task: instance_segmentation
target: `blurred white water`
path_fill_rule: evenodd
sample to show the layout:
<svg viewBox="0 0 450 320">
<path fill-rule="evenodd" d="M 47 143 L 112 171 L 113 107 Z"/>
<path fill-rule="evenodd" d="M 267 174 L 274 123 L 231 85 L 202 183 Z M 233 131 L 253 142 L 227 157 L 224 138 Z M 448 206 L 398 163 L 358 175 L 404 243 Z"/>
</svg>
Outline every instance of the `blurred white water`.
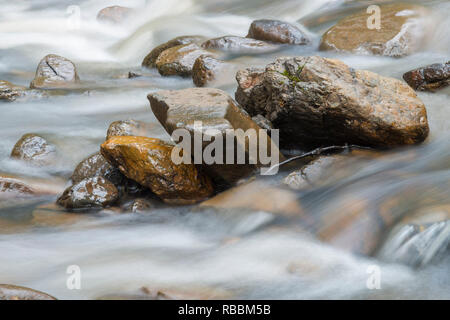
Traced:
<svg viewBox="0 0 450 320">
<path fill-rule="evenodd" d="M 53 202 L 56 196 L 48 196 L 37 203 L 23 204 L 13 210 L 9 203 L 0 203 L 0 248 L 0 283 L 23 285 L 48 292 L 59 298 L 92 298 L 112 294 L 137 294 L 142 286 L 166 290 L 180 291 L 188 297 L 297 298 L 450 298 L 449 254 L 442 260 L 418 270 L 390 259 L 398 253 L 392 245 L 389 257 L 383 259 L 358 256 L 323 243 L 300 231 L 295 221 L 280 224 L 277 216 L 267 212 L 191 212 L 189 208 L 163 209 L 141 215 L 115 215 L 109 212 L 72 218 L 76 223 L 54 223 L 52 219 L 41 221 L 31 214 L 37 205 Z M 0 79 L 28 86 L 40 58 L 49 53 L 60 54 L 74 61 L 86 86 L 86 90 L 35 101 L 22 101 L 12 104 L 0 103 L 0 172 L 46 179 L 67 178 L 80 160 L 96 151 L 104 139 L 108 125 L 113 121 L 132 118 L 159 125 L 150 110 L 146 95 L 155 90 L 192 87 L 192 80 L 175 77 L 163 78 L 155 71 L 142 70 L 139 63 L 151 48 L 176 36 L 198 33 L 209 37 L 231 34 L 245 36 L 251 21 L 257 18 L 274 18 L 295 22 L 302 18 L 329 10 L 337 10 L 350 1 L 330 0 L 265 0 L 115 1 L 114 4 L 138 8 L 138 14 L 125 25 L 114 26 L 96 22 L 97 12 L 112 2 L 94 0 L 65 2 L 53 0 L 6 1 L 0 2 Z M 350 214 L 358 201 L 345 202 L 341 199 L 362 199 L 373 205 L 381 205 L 393 194 L 401 194 L 410 187 L 419 186 L 418 195 L 430 190 L 437 205 L 449 205 L 450 191 L 445 183 L 450 175 L 450 106 L 448 89 L 437 93 L 419 93 L 427 108 L 431 132 L 429 140 L 417 150 L 418 156 L 410 157 L 411 150 L 401 150 L 382 160 L 375 159 L 344 181 L 339 181 L 328 189 L 299 195 L 313 213 L 323 216 L 333 209 Z M 366 69 L 400 79 L 404 72 L 426 64 L 450 60 L 450 46 L 448 34 L 450 7 L 447 1 L 434 1 L 432 7 L 438 22 L 426 46 L 416 54 L 400 59 L 318 52 L 316 43 L 321 34 L 311 32 L 315 40 L 313 46 L 288 48 L 283 53 L 239 57 L 241 65 L 265 65 L 279 55 L 317 54 L 340 59 L 354 68 Z M 14 144 L 22 135 L 29 132 L 40 133 L 57 145 L 62 155 L 57 167 L 37 168 L 9 159 L 9 155 Z M 82 290 L 68 290 L 66 286 L 68 265 L 80 265 L 82 272 Z M 369 290 L 366 285 L 368 277 L 367 268 L 372 265 L 380 266 L 382 273 L 382 290 Z M 70 4 L 80 6 L 80 29 L 70 29 L 67 8 Z M 408 199 L 401 209 L 405 215 L 429 204 Z M 119 78 L 130 70 L 145 71 L 145 77 L 133 79 Z M 232 96 L 237 86 L 233 85 L 224 87 Z M 162 137 L 161 130 L 155 130 L 155 137 Z M 388 176 L 392 172 L 401 174 Z"/>
</svg>

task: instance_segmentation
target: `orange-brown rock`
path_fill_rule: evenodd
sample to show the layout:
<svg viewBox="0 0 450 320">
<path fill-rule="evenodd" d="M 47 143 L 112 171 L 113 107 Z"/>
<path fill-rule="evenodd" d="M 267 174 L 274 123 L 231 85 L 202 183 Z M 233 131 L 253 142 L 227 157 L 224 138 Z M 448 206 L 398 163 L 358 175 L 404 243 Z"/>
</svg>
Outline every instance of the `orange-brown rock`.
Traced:
<svg viewBox="0 0 450 320">
<path fill-rule="evenodd" d="M 208 197 L 213 193 L 213 189 L 210 179 L 206 176 L 202 175 L 193 164 L 174 164 L 171 157 L 172 150 L 174 146 L 161 140 L 144 137 L 122 136 L 117 136 L 111 138 L 101 145 L 101 153 L 112 165 L 118 167 L 125 176 L 152 190 L 157 195 L 164 200 L 169 202 L 198 201 L 203 200 Z"/>
<path fill-rule="evenodd" d="M 320 49 L 325 50 L 334 50 L 368 54 L 372 54 L 390 56 L 402 56 L 410 54 L 416 51 L 423 42 L 427 31 L 427 24 L 424 20 L 428 12 L 424 7 L 413 4 L 401 3 L 381 6 L 380 29 L 372 28 L 368 28 L 368 23 L 371 23 L 371 15 L 364 10 L 341 20 L 324 34 L 321 41 Z"/>
</svg>

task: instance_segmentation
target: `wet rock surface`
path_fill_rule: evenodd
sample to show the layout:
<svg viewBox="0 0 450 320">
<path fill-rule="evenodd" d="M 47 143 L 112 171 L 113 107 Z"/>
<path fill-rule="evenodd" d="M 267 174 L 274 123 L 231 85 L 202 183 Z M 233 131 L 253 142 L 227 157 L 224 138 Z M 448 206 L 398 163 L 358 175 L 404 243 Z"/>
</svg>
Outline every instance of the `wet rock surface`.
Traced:
<svg viewBox="0 0 450 320">
<path fill-rule="evenodd" d="M 419 68 L 408 72 L 403 75 L 403 79 L 415 90 L 424 91 L 434 91 L 447 86 L 450 85 L 450 61 L 440 64 L 434 64 L 424 67 Z"/>
<path fill-rule="evenodd" d="M 220 74 L 224 72 L 226 68 L 232 67 L 224 61 L 216 59 L 208 55 L 203 55 L 197 58 L 193 66 L 193 73 L 192 75 L 194 84 L 198 87 L 202 87 L 207 86 L 211 82 L 215 80 Z"/>
<path fill-rule="evenodd" d="M 108 128 L 107 133 L 106 140 L 114 136 L 139 136 L 154 137 L 155 132 L 163 130 L 156 130 L 155 125 L 136 120 L 131 119 L 127 120 L 121 120 L 112 122 Z"/>
<path fill-rule="evenodd" d="M 263 19 L 253 21 L 249 29 L 247 37 L 249 38 L 277 43 L 288 44 L 293 44 L 298 45 L 307 44 L 309 41 L 308 37 L 297 27 L 289 23 L 277 20 Z"/>
<path fill-rule="evenodd" d="M 103 22 L 111 23 L 115 24 L 119 24 L 123 22 L 128 18 L 130 17 L 134 10 L 131 8 L 120 6 L 112 6 L 104 8 L 98 12 L 97 16 L 97 20 Z"/>
<path fill-rule="evenodd" d="M 200 201 L 210 196 L 214 190 L 208 177 L 201 174 L 193 164 L 182 164 L 176 165 L 172 160 L 171 153 L 174 146 L 158 139 L 139 137 L 124 136 L 122 137 L 112 137 L 101 145 L 101 153 L 111 164 L 119 168 L 122 173 L 127 177 L 150 189 L 158 196 L 167 202 L 178 202 L 183 203 Z"/>
<path fill-rule="evenodd" d="M 366 54 L 372 54 L 388 56 L 402 56 L 410 54 L 416 51 L 423 42 L 426 35 L 427 24 L 424 20 L 428 13 L 427 9 L 421 6 L 413 4 L 399 3 L 401 4 L 381 5 L 381 18 L 380 29 L 368 29 L 368 20 L 370 16 L 365 10 L 345 18 L 340 21 L 323 35 L 320 47 L 321 50 L 330 50 L 345 51 Z"/>
<path fill-rule="evenodd" d="M 183 36 L 177 37 L 154 48 L 144 59 L 142 63 L 142 66 L 150 68 L 156 67 L 156 61 L 160 54 L 164 51 L 168 49 L 176 46 L 190 44 L 194 43 L 199 44 L 205 40 L 204 36 L 192 35 L 193 36 L 187 35 L 189 36 Z"/>
<path fill-rule="evenodd" d="M 314 57 L 281 58 L 267 66 L 264 72 L 256 74 L 252 68 L 237 74 L 238 86 L 235 98 L 251 116 L 261 114 L 273 123 L 274 127 L 280 129 L 281 146 L 292 145 L 309 148 L 318 146 L 348 143 L 376 147 L 389 147 L 419 143 L 428 136 L 429 130 L 425 106 L 410 87 L 398 80 L 381 76 L 372 72 L 352 69 L 339 60 Z"/>
<path fill-rule="evenodd" d="M 15 159 L 21 160 L 37 165 L 48 165 L 52 163 L 55 159 L 56 155 L 56 150 L 55 146 L 50 143 L 45 139 L 38 135 L 30 133 L 23 136 L 19 140 L 15 145 L 11 153 L 11 157 Z"/>
<path fill-rule="evenodd" d="M 12 177 L 0 175 L 0 199 L 5 198 L 14 197 L 18 197 L 27 196 L 35 194 L 35 190 L 31 186 L 20 180 Z"/>
<path fill-rule="evenodd" d="M 7 81 L 1 80 L 0 81 L 0 101 L 4 100 L 9 101 L 14 101 L 19 98 L 24 96 L 25 94 L 26 88 L 24 87 L 15 85 Z"/>
<path fill-rule="evenodd" d="M 148 211 L 154 208 L 155 208 L 155 204 L 149 199 L 143 198 L 137 198 L 123 205 L 122 208 L 125 212 L 138 213 L 140 213 Z"/>
<path fill-rule="evenodd" d="M 40 62 L 37 68 L 34 80 L 30 83 L 30 88 L 52 89 L 57 88 L 65 88 L 73 86 L 79 82 L 79 77 L 75 65 L 70 60 L 57 55 L 51 54 L 44 57 Z"/>
<path fill-rule="evenodd" d="M 111 182 L 102 177 L 95 177 L 93 178 L 86 178 L 66 189 L 62 195 L 57 199 L 57 203 L 67 209 L 97 209 L 111 205 L 117 202 L 119 198 L 119 193 L 115 185 Z"/>
<path fill-rule="evenodd" d="M 98 152 L 80 162 L 75 169 L 71 177 L 72 182 L 76 184 L 87 178 L 103 177 L 111 182 L 116 185 L 120 185 L 123 184 L 125 178 L 120 172 L 120 170 L 114 167 Z"/>
<path fill-rule="evenodd" d="M 4 284 L 0 284 L 0 300 L 55 300 L 57 299 L 43 292 L 24 287 L 13 285 Z"/>
<path fill-rule="evenodd" d="M 196 44 L 192 42 L 192 44 L 181 45 L 170 48 L 162 52 L 158 57 L 155 63 L 158 70 L 161 75 L 165 76 L 169 76 L 176 75 L 184 77 L 188 77 L 192 75 L 192 70 L 195 62 L 197 58 L 203 55 L 212 55 L 208 51 L 204 50 Z"/>
<path fill-rule="evenodd" d="M 193 88 L 189 89 L 161 91 L 148 95 L 152 110 L 156 117 L 171 135 L 177 129 L 186 129 L 193 139 L 195 132 L 204 134 L 210 137 L 209 141 L 215 141 L 215 139 L 219 139 L 223 141 L 227 139 L 227 130 L 238 129 L 245 131 L 249 129 L 255 130 L 256 135 L 259 136 L 261 128 L 241 109 L 227 93 L 221 90 L 212 88 Z M 221 178 L 228 182 L 234 182 L 256 170 L 256 165 L 250 164 L 249 157 L 249 144 L 245 143 L 245 139 L 237 139 L 233 147 L 234 155 L 241 153 L 245 154 L 246 164 L 225 164 L 226 153 L 232 150 L 226 150 L 226 142 L 222 146 L 223 155 L 222 164 L 208 164 L 202 160 L 211 177 Z M 195 158 L 194 144 L 192 144 L 190 154 Z M 194 122 L 201 121 L 202 127 L 197 129 Z M 209 143 L 205 142 L 202 147 L 202 152 L 206 149 Z M 254 159 L 256 164 L 259 164 L 258 159 Z M 208 133 L 208 129 L 213 131 Z M 268 143 L 270 147 L 270 137 Z"/>
<path fill-rule="evenodd" d="M 225 37 L 216 38 L 205 41 L 202 45 L 203 48 L 208 49 L 216 49 L 233 53 L 265 53 L 278 50 L 280 48 L 273 44 L 258 40 L 249 38 L 234 36 L 223 36 Z"/>
</svg>

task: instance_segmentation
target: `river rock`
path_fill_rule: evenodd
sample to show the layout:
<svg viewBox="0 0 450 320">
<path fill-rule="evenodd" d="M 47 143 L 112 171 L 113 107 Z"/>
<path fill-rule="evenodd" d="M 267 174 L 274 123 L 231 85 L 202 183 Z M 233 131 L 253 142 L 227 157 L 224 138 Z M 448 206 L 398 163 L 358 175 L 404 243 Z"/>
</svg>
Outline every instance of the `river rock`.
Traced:
<svg viewBox="0 0 450 320">
<path fill-rule="evenodd" d="M 27 196 L 35 194 L 35 190 L 31 186 L 20 180 L 12 177 L 0 175 L 0 199 L 3 198 L 18 197 Z"/>
<path fill-rule="evenodd" d="M 177 46 L 167 49 L 160 54 L 157 59 L 155 63 L 158 70 L 161 75 L 166 76 L 176 75 L 180 76 L 185 77 L 191 76 L 194 63 L 195 63 L 196 59 L 202 55 L 212 55 L 209 52 L 204 50 L 194 43 L 183 45 Z"/>
<path fill-rule="evenodd" d="M 122 185 L 125 177 L 121 174 L 120 170 L 114 167 L 98 152 L 80 162 L 75 169 L 71 177 L 73 184 L 76 184 L 87 178 L 93 178 L 98 176 L 103 177 L 111 182 L 117 186 Z"/>
<path fill-rule="evenodd" d="M 130 120 L 121 120 L 112 122 L 108 128 L 107 133 L 106 140 L 114 136 L 148 136 L 148 137 L 152 136 L 152 130 L 154 129 L 152 125 L 138 120 L 128 119 Z"/>
<path fill-rule="evenodd" d="M 57 203 L 67 209 L 96 209 L 109 206 L 117 202 L 119 198 L 119 193 L 115 185 L 111 182 L 102 177 L 86 178 L 66 189 L 62 195 L 57 199 Z"/>
<path fill-rule="evenodd" d="M 272 51 L 278 50 L 279 48 L 277 45 L 254 39 L 236 36 L 225 36 L 221 37 L 208 40 L 202 44 L 202 47 L 206 49 L 216 49 L 229 52 L 236 53 L 266 53 Z"/>
<path fill-rule="evenodd" d="M 52 163 L 55 159 L 56 155 L 56 149 L 54 145 L 50 144 L 47 140 L 40 136 L 35 134 L 30 133 L 22 136 L 20 140 L 15 144 L 11 153 L 12 158 L 21 160 L 26 161 L 32 164 L 39 165 L 48 165 Z"/>
<path fill-rule="evenodd" d="M 46 89 L 70 87 L 79 82 L 79 77 L 75 65 L 70 60 L 57 55 L 51 54 L 44 57 L 40 62 L 38 66 L 34 80 L 30 83 L 30 88 L 39 88 Z"/>
<path fill-rule="evenodd" d="M 134 10 L 131 8 L 120 6 L 112 6 L 104 8 L 98 12 L 97 16 L 97 20 L 102 22 L 106 22 L 115 24 L 119 24 L 125 21 L 132 14 Z"/>
<path fill-rule="evenodd" d="M 167 202 L 180 203 L 194 202 L 203 200 L 212 194 L 213 188 L 209 178 L 201 174 L 193 164 L 186 164 L 182 163 L 177 165 L 172 161 L 171 154 L 174 146 L 161 140 L 152 138 L 127 136 L 117 136 L 111 138 L 101 145 L 101 153 L 112 165 L 118 167 L 125 176 L 152 190 L 158 196 Z"/>
<path fill-rule="evenodd" d="M 273 123 L 274 127 L 280 129 L 280 142 L 282 146 L 293 146 L 308 148 L 336 144 L 341 145 L 346 143 L 377 147 L 389 147 L 419 143 L 425 140 L 429 132 L 426 109 L 423 103 L 409 86 L 396 79 L 384 77 L 369 71 L 352 69 L 339 60 L 329 59 L 316 56 L 310 57 L 280 58 L 268 65 L 264 72 L 257 73 L 253 68 L 241 72 L 237 74 L 238 85 L 236 99 L 251 116 L 261 114 Z"/>
<path fill-rule="evenodd" d="M 402 56 L 410 54 L 416 51 L 421 45 L 426 35 L 427 25 L 424 20 L 428 12 L 424 7 L 412 4 L 401 3 L 396 4 L 380 6 L 381 12 L 380 29 L 368 29 L 368 22 L 370 15 L 364 10 L 341 20 L 323 35 L 320 46 L 320 50 L 332 50 L 352 52 L 363 54 L 372 54 L 388 56 Z"/>
<path fill-rule="evenodd" d="M 186 129 L 193 140 L 195 133 L 207 136 L 211 142 L 217 139 L 226 140 L 228 135 L 227 130 L 241 129 L 245 131 L 252 128 L 259 138 L 260 128 L 234 101 L 227 93 L 221 90 L 212 88 L 189 88 L 191 89 L 159 91 L 148 95 L 152 110 L 156 117 L 171 135 L 176 129 Z M 244 139 L 237 139 L 233 146 L 235 156 L 240 152 L 245 154 L 245 164 L 226 164 L 226 142 L 222 142 L 223 152 L 222 163 L 206 164 L 203 157 L 198 161 L 203 163 L 206 170 L 216 179 L 222 178 L 224 182 L 232 183 L 248 175 L 256 169 L 259 164 L 258 159 L 254 159 L 257 165 L 249 164 L 249 146 Z M 194 143 L 192 143 L 190 153 L 195 158 L 202 155 L 194 152 Z M 202 147 L 202 152 L 211 144 L 205 141 Z M 195 127 L 195 122 L 201 122 L 201 128 Z M 216 130 L 215 134 L 207 133 L 209 129 Z M 269 152 L 271 141 L 269 137 L 267 140 Z"/>
<path fill-rule="evenodd" d="M 309 41 L 308 37 L 297 27 L 289 23 L 277 20 L 262 19 L 253 21 L 249 29 L 248 33 L 247 38 L 249 38 L 277 43 L 299 45 L 307 44 Z"/>
<path fill-rule="evenodd" d="M 203 55 L 197 58 L 193 66 L 193 76 L 192 74 L 194 84 L 198 87 L 204 87 L 210 82 L 216 79 L 218 75 L 224 72 L 225 69 L 230 67 L 229 64 L 224 61 L 216 59 L 208 55 Z"/>
<path fill-rule="evenodd" d="M 141 198 L 137 198 L 125 204 L 122 208 L 127 212 L 136 213 L 140 213 L 148 211 L 156 206 L 149 199 Z"/>
<path fill-rule="evenodd" d="M 26 88 L 24 87 L 15 85 L 7 81 L 1 80 L 0 81 L 0 100 L 13 101 L 25 95 Z"/>
<path fill-rule="evenodd" d="M 270 134 L 270 132 L 273 128 L 273 126 L 271 122 L 263 116 L 261 114 L 255 115 L 257 116 L 252 117 L 252 119 L 257 125 L 263 129 L 267 130 Z"/>
<path fill-rule="evenodd" d="M 439 64 L 434 64 L 424 67 L 413 70 L 408 72 L 403 75 L 403 79 L 415 90 L 426 91 L 434 91 L 437 89 L 445 87 L 450 84 L 450 61 L 445 63 Z"/>
<path fill-rule="evenodd" d="M 12 285 L 4 284 L 0 284 L 0 300 L 55 300 L 57 299 L 43 292 L 24 287 Z"/>
<path fill-rule="evenodd" d="M 156 61 L 160 54 L 164 51 L 168 49 L 176 46 L 189 44 L 194 43 L 199 44 L 205 40 L 204 36 L 192 35 L 182 36 L 175 38 L 156 47 L 145 57 L 142 63 L 142 66 L 150 68 L 156 67 Z"/>
</svg>

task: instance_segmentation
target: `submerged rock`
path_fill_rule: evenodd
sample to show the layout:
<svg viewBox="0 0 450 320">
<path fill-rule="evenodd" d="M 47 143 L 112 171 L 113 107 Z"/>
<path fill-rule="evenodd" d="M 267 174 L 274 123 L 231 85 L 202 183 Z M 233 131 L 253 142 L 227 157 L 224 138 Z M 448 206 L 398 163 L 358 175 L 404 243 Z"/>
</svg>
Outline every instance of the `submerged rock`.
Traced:
<svg viewBox="0 0 450 320">
<path fill-rule="evenodd" d="M 0 284 L 0 300 L 55 300 L 57 299 L 43 292 L 24 287 L 12 285 L 4 284 Z"/>
<path fill-rule="evenodd" d="M 131 8 L 120 6 L 112 6 L 104 8 L 98 12 L 97 16 L 97 20 L 99 21 L 117 24 L 124 22 L 126 19 L 130 17 L 134 10 Z"/>
<path fill-rule="evenodd" d="M 11 157 L 15 159 L 26 161 L 33 164 L 38 165 L 48 165 L 52 163 L 55 159 L 56 153 L 56 149 L 54 145 L 50 144 L 47 140 L 40 136 L 35 134 L 30 133 L 22 136 L 20 140 L 15 144 L 11 153 Z"/>
<path fill-rule="evenodd" d="M 172 161 L 171 154 L 174 146 L 158 139 L 143 137 L 121 136 L 111 138 L 101 145 L 101 153 L 111 164 L 119 168 L 122 173 L 127 177 L 150 189 L 158 196 L 167 202 L 175 202 L 184 203 L 200 201 L 210 196 L 213 192 L 213 188 L 209 178 L 201 174 L 193 164 L 176 164 Z"/>
<path fill-rule="evenodd" d="M 97 209 L 111 205 L 117 202 L 119 198 L 119 193 L 115 185 L 111 182 L 102 177 L 86 178 L 66 189 L 62 195 L 57 199 L 57 203 L 67 209 Z"/>
<path fill-rule="evenodd" d="M 216 49 L 229 52 L 236 53 L 264 53 L 277 50 L 280 48 L 273 44 L 258 40 L 254 39 L 236 36 L 224 36 L 222 37 L 216 38 L 208 40 L 202 44 L 202 47 L 206 49 Z"/>
<path fill-rule="evenodd" d="M 161 75 L 166 76 L 176 75 L 180 76 L 185 77 L 191 76 L 193 67 L 196 59 L 202 55 L 212 55 L 209 52 L 204 50 L 194 43 L 190 43 L 192 44 L 181 45 L 170 48 L 162 52 L 158 57 L 155 63 L 158 70 Z"/>
<path fill-rule="evenodd" d="M 204 138 L 202 150 L 194 150 L 194 142 L 191 146 L 190 155 L 202 163 L 211 176 L 217 179 L 222 179 L 226 182 L 232 183 L 250 174 L 260 165 L 259 160 L 251 155 L 249 151 L 249 145 L 244 138 L 236 139 L 228 151 L 225 141 L 236 129 L 248 130 L 253 129 L 256 136 L 260 136 L 260 128 L 234 101 L 227 93 L 221 90 L 212 88 L 191 88 L 180 90 L 160 91 L 148 95 L 152 110 L 156 117 L 171 135 L 177 129 L 186 129 L 193 140 L 195 134 L 202 134 L 209 139 Z M 216 152 L 220 163 L 207 163 L 202 155 L 204 150 L 213 146 L 212 142 L 218 140 L 223 142 Z M 238 153 L 244 155 L 246 164 L 226 163 L 226 156 L 227 152 L 234 154 L 233 160 Z M 271 139 L 267 138 L 267 149 L 270 155 Z M 196 122 L 201 123 L 201 127 L 196 127 Z M 258 144 L 257 150 L 263 146 Z M 254 161 L 251 165 L 250 158 Z M 218 156 L 220 152 L 222 157 Z"/>
<path fill-rule="evenodd" d="M 173 39 L 154 48 L 144 59 L 141 65 L 149 68 L 156 67 L 156 61 L 160 54 L 164 51 L 168 49 L 176 46 L 189 44 L 194 43 L 199 44 L 206 39 L 203 36 L 194 35 L 190 36 L 181 36 Z"/>
<path fill-rule="evenodd" d="M 322 37 L 320 48 L 322 50 L 331 50 L 346 51 L 367 54 L 372 54 L 388 56 L 402 56 L 410 54 L 416 51 L 422 43 L 426 35 L 427 30 L 427 25 L 423 19 L 427 16 L 428 10 L 424 7 L 414 4 L 398 3 L 400 4 L 381 5 L 380 29 L 369 29 L 368 25 L 371 16 L 364 10 L 341 20 L 334 26 L 329 29 Z"/>
<path fill-rule="evenodd" d="M 249 29 L 248 33 L 247 38 L 251 38 L 259 40 L 285 44 L 293 44 L 298 45 L 307 44 L 309 41 L 308 37 L 297 27 L 289 23 L 277 20 L 262 19 L 253 21 Z"/>
<path fill-rule="evenodd" d="M 224 72 L 225 69 L 230 67 L 229 64 L 224 61 L 219 60 L 212 57 L 208 55 L 203 55 L 197 58 L 193 66 L 193 76 L 192 74 L 194 84 L 198 87 L 204 87 L 209 83 L 217 78 L 220 74 Z"/>
<path fill-rule="evenodd" d="M 25 95 L 26 89 L 25 87 L 15 85 L 7 81 L 1 80 L 0 81 L 0 100 L 13 101 Z"/>
<path fill-rule="evenodd" d="M 282 146 L 312 147 L 337 144 L 341 145 L 346 143 L 377 147 L 389 147 L 419 143 L 425 140 L 429 132 L 426 109 L 423 103 L 409 86 L 396 79 L 384 77 L 369 71 L 355 70 L 338 60 L 315 56 L 311 57 L 280 58 L 266 67 L 265 71 L 259 73 L 250 68 L 237 74 L 238 86 L 235 98 L 251 116 L 261 114 L 273 123 L 274 127 L 280 129 L 280 138 Z"/>
<path fill-rule="evenodd" d="M 35 194 L 35 190 L 31 186 L 20 180 L 12 177 L 0 175 L 0 199 L 3 198 L 18 197 L 27 196 Z"/>
<path fill-rule="evenodd" d="M 141 198 L 137 198 L 127 203 L 122 207 L 126 212 L 137 213 L 141 213 L 149 210 L 155 207 L 155 205 L 149 199 Z"/>
<path fill-rule="evenodd" d="M 408 72 L 403 75 L 403 79 L 415 90 L 426 91 L 434 91 L 441 88 L 448 86 L 450 83 L 450 61 L 445 63 L 439 64 L 434 64 L 424 67 L 413 70 Z"/>
<path fill-rule="evenodd" d="M 44 57 L 40 62 L 38 66 L 34 80 L 30 83 L 30 88 L 39 88 L 46 89 L 70 87 L 79 82 L 79 77 L 75 65 L 70 60 L 57 55 L 51 54 Z"/>
</svg>

